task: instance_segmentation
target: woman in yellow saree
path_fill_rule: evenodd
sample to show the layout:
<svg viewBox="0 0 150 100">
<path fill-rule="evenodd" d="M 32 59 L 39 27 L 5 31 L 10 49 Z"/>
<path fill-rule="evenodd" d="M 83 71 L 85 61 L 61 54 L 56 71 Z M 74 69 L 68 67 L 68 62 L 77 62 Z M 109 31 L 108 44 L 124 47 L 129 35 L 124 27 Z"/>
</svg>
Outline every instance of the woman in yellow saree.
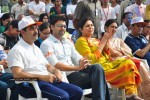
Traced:
<svg viewBox="0 0 150 100">
<path fill-rule="evenodd" d="M 139 74 L 138 70 L 134 62 L 126 57 L 118 57 L 116 56 L 121 56 L 121 53 L 117 53 L 117 50 L 114 51 L 110 48 L 108 47 L 111 47 L 111 44 L 109 44 L 109 41 L 111 41 L 112 36 L 115 32 L 117 27 L 117 24 L 115 20 L 108 20 L 105 25 L 107 25 L 107 27 L 105 27 L 105 30 L 110 30 L 108 31 L 112 33 L 105 32 L 105 33 L 101 40 L 93 38 L 91 38 L 92 34 L 93 34 L 94 30 L 93 22 L 91 18 L 83 18 L 79 23 L 79 29 L 81 33 L 81 35 L 77 40 L 75 44 L 75 47 L 80 54 L 85 57 L 91 60 L 91 64 L 98 63 L 102 65 L 104 69 L 106 77 L 106 80 L 112 85 L 119 88 L 125 88 L 126 96 L 127 100 L 144 100 L 137 96 L 137 88 L 140 84 L 141 82 L 141 78 Z M 116 58 L 114 57 L 115 55 L 116 57 Z"/>
</svg>

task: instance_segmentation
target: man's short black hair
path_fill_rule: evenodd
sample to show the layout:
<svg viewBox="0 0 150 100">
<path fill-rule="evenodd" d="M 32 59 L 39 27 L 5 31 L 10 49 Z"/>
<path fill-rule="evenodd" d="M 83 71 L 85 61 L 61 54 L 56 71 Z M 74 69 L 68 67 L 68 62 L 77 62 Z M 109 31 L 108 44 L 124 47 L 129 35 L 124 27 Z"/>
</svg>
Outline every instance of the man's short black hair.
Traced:
<svg viewBox="0 0 150 100">
<path fill-rule="evenodd" d="M 18 23 L 19 21 L 15 19 L 13 20 L 9 23 L 6 25 L 5 31 L 9 29 L 9 28 L 11 24 L 13 28 L 17 28 L 18 30 Z"/>
<path fill-rule="evenodd" d="M 126 12 L 122 15 L 122 19 L 125 19 L 126 15 L 131 14 L 133 13 L 129 12 Z"/>
<path fill-rule="evenodd" d="M 56 25 L 54 24 L 58 21 L 65 21 L 66 23 L 66 18 L 62 16 L 57 16 L 53 17 L 50 21 L 50 25 Z"/>
<path fill-rule="evenodd" d="M 42 31 L 45 29 L 49 28 L 49 23 L 48 22 L 44 22 L 39 26 L 39 30 Z"/>
</svg>

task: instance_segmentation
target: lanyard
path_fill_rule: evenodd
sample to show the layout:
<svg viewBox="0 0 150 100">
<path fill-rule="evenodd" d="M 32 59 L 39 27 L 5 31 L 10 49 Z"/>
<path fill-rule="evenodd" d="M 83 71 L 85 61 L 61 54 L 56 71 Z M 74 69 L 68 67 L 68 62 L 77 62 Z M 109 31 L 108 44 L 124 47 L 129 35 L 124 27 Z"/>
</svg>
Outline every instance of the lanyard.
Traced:
<svg viewBox="0 0 150 100">
<path fill-rule="evenodd" d="M 109 8 L 108 6 L 108 10 L 107 15 L 105 12 L 103 7 L 102 9 L 104 13 L 104 16 L 107 22 L 109 12 Z"/>
</svg>

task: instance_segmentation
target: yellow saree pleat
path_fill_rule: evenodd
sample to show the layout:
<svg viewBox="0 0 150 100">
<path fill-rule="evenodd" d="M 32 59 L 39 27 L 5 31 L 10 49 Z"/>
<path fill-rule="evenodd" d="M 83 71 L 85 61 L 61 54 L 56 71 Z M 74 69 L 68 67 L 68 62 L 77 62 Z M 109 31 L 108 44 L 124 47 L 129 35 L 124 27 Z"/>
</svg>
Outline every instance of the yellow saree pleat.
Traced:
<svg viewBox="0 0 150 100">
<path fill-rule="evenodd" d="M 141 82 L 142 81 L 137 68 L 133 61 L 129 59 L 123 58 L 118 58 L 118 59 L 111 61 L 107 60 L 105 63 L 101 63 L 102 67 L 103 66 L 105 70 L 105 73 L 106 79 L 109 83 L 115 87 L 124 88 L 125 88 L 126 95 L 127 94 L 137 94 L 137 84 L 138 86 Z M 106 67 L 108 66 L 112 68 L 110 69 L 105 68 Z M 105 53 L 104 55 L 106 56 Z"/>
</svg>

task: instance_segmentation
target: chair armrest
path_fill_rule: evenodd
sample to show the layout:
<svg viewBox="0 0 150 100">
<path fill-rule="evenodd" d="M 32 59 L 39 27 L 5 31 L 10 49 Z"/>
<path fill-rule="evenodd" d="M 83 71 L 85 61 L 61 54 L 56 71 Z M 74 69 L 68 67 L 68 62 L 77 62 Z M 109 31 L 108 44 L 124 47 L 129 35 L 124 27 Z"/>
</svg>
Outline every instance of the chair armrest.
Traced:
<svg viewBox="0 0 150 100">
<path fill-rule="evenodd" d="M 92 93 L 92 89 L 91 88 L 89 89 L 84 89 L 83 91 L 83 95 L 86 95 Z"/>
<path fill-rule="evenodd" d="M 24 82 L 31 83 L 33 86 L 36 92 L 37 96 L 37 100 L 42 100 L 42 94 L 37 82 L 38 81 L 15 81 L 16 84 L 23 83 Z"/>
</svg>

